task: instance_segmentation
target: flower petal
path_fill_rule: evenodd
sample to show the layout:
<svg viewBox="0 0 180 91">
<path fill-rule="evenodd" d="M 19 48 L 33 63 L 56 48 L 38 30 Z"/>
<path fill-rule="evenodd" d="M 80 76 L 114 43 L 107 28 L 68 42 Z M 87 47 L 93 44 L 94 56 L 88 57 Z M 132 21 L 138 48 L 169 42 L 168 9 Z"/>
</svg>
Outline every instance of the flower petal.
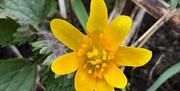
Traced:
<svg viewBox="0 0 180 91">
<path fill-rule="evenodd" d="M 105 34 L 109 40 L 110 41 L 112 42 L 112 45 L 118 46 L 123 42 L 125 38 L 128 34 L 128 32 L 129 32 L 132 25 L 132 21 L 130 17 L 129 16 L 125 16 L 121 15 L 123 16 L 119 16 L 114 19 L 111 23 L 110 25 L 110 29 L 107 29 L 105 32 L 104 30 Z"/>
<path fill-rule="evenodd" d="M 90 13 L 90 14 L 87 24 L 87 30 L 90 34 L 91 33 L 94 31 L 100 31 L 104 30 L 104 28 L 108 26 L 108 15 L 106 5 L 104 1 L 105 0 L 91 0 Z"/>
<path fill-rule="evenodd" d="M 123 72 L 117 67 L 113 65 L 111 67 L 110 65 L 108 69 L 106 73 L 105 71 L 104 77 L 108 84 L 109 84 L 114 87 L 119 88 L 125 88 L 125 87 L 127 83 L 127 79 Z"/>
<path fill-rule="evenodd" d="M 113 87 L 106 82 L 105 80 L 99 79 L 98 78 L 96 85 L 96 90 L 94 91 L 115 91 L 114 88 L 115 87 Z"/>
<path fill-rule="evenodd" d="M 152 56 L 152 52 L 149 50 L 143 48 L 139 48 L 125 47 L 121 47 L 123 46 L 119 47 L 119 48 L 116 55 L 115 61 L 118 65 L 125 66 L 132 66 L 136 67 L 145 65 L 149 60 L 150 62 L 150 60 Z"/>
<path fill-rule="evenodd" d="M 95 87 L 95 80 L 92 75 L 88 74 L 89 73 L 85 70 L 87 69 L 79 69 L 76 74 L 75 77 L 75 87 L 76 91 L 93 91 Z"/>
<path fill-rule="evenodd" d="M 70 54 L 66 54 L 55 59 L 52 64 L 51 66 L 51 70 L 58 75 L 63 75 L 76 71 L 78 68 L 83 62 L 82 60 L 75 55 L 75 53 L 68 53 Z"/>
<path fill-rule="evenodd" d="M 53 19 L 50 24 L 52 32 L 53 32 L 54 36 L 67 46 L 71 49 L 74 50 L 78 49 L 78 48 L 81 44 L 82 41 L 86 36 L 83 34 L 77 29 L 69 23 L 64 20 L 60 19 Z"/>
</svg>

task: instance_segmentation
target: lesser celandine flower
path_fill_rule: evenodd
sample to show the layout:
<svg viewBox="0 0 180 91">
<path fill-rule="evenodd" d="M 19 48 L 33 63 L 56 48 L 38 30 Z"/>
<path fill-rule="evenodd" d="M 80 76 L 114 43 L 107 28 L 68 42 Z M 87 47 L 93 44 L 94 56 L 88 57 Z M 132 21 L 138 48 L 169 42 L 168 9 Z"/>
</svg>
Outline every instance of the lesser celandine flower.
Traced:
<svg viewBox="0 0 180 91">
<path fill-rule="evenodd" d="M 127 16 L 119 16 L 114 19 L 109 25 L 108 22 L 108 15 L 106 6 L 103 0 L 91 0 L 90 15 L 87 24 L 87 29 L 88 35 L 84 35 L 69 23 L 63 20 L 59 19 L 53 19 L 51 22 L 51 28 L 54 36 L 58 39 L 68 47 L 74 51 L 65 55 L 59 57 L 53 61 L 51 68 L 54 73 L 58 75 L 64 75 L 73 72 L 77 70 L 75 77 L 75 89 L 78 91 L 114 91 L 114 87 L 119 88 L 125 88 L 127 83 L 127 79 L 123 72 L 117 67 L 124 66 L 131 66 L 136 67 L 141 66 L 147 63 L 150 59 L 152 55 L 152 52 L 146 49 L 140 48 L 135 48 L 124 46 L 120 46 L 125 37 L 128 33 L 132 24 L 131 19 Z"/>
</svg>

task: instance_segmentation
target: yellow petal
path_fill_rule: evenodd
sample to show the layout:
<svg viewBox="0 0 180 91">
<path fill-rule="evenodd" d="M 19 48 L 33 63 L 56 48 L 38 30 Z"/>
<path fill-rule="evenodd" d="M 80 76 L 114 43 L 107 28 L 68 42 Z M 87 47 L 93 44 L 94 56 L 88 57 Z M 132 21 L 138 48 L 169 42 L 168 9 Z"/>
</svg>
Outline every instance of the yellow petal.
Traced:
<svg viewBox="0 0 180 91">
<path fill-rule="evenodd" d="M 117 67 L 112 65 L 113 66 L 109 66 L 107 71 L 105 72 L 104 77 L 108 84 L 109 84 L 114 87 L 119 88 L 125 88 L 125 87 L 127 83 L 127 79 L 123 72 Z"/>
<path fill-rule="evenodd" d="M 119 46 L 124 40 L 126 36 L 127 36 L 130 29 L 132 25 L 132 21 L 130 17 L 126 16 L 119 16 L 117 17 L 112 21 L 110 25 L 110 29 L 106 30 L 108 31 L 104 31 L 105 33 L 105 34 L 109 40 L 110 42 L 111 40 L 112 45 Z"/>
<path fill-rule="evenodd" d="M 67 46 L 71 49 L 74 50 L 78 49 L 78 48 L 81 44 L 82 41 L 86 36 L 83 34 L 77 29 L 69 23 L 64 20 L 60 19 L 53 19 L 50 24 L 52 32 L 53 32 L 54 36 Z"/>
<path fill-rule="evenodd" d="M 91 0 L 90 10 L 90 14 L 87 24 L 87 29 L 89 33 L 92 33 L 94 31 L 102 31 L 108 24 L 108 15 L 106 5 L 104 1 L 105 0 Z"/>
<path fill-rule="evenodd" d="M 80 58 L 76 57 L 75 53 L 68 53 L 70 54 L 66 54 L 55 59 L 53 62 L 51 66 L 51 70 L 58 75 L 63 75 L 76 71 L 78 68 L 83 62 Z"/>
<path fill-rule="evenodd" d="M 89 74 L 88 73 L 86 69 L 79 69 L 76 74 L 75 77 L 75 87 L 76 91 L 93 91 L 95 87 L 95 79 L 93 78 L 94 77 Z"/>
<path fill-rule="evenodd" d="M 115 61 L 118 65 L 125 66 L 132 66 L 136 67 L 145 65 L 149 60 L 150 62 L 150 60 L 152 56 L 152 52 L 149 50 L 143 48 L 139 48 L 125 47 L 121 47 L 123 46 L 119 47 L 119 48 L 116 55 Z"/>
<path fill-rule="evenodd" d="M 105 80 L 99 79 L 98 78 L 96 85 L 96 90 L 94 91 L 115 91 L 114 88 L 115 87 L 113 87 L 106 82 Z"/>
</svg>

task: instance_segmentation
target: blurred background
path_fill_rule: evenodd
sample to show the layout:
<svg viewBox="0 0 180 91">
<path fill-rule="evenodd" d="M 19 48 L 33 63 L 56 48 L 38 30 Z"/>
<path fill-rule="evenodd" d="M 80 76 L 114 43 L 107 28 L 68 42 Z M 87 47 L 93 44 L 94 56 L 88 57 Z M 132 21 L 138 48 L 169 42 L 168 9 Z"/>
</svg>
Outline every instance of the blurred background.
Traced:
<svg viewBox="0 0 180 91">
<path fill-rule="evenodd" d="M 50 21 L 54 18 L 60 18 L 66 20 L 72 24 L 82 32 L 85 33 L 85 28 L 89 13 L 90 9 L 90 0 L 0 0 L 0 91 L 75 91 L 73 84 L 74 74 L 67 75 L 61 76 L 57 76 L 52 73 L 50 69 L 51 62 L 58 56 L 62 55 L 71 51 L 67 48 L 62 43 L 55 39 L 51 33 L 49 25 Z M 109 23 L 114 18 L 119 15 L 127 15 L 131 17 L 133 21 L 133 25 L 131 29 L 130 33 L 126 39 L 123 44 L 124 45 L 147 48 L 153 52 L 153 57 L 149 63 L 142 67 L 134 68 L 130 67 L 126 67 L 124 71 L 128 79 L 128 84 L 126 88 L 122 90 L 116 89 L 118 91 L 180 91 L 180 21 L 180 0 L 105 0 L 108 9 L 109 17 Z M 140 37 L 143 40 L 139 40 Z"/>
</svg>

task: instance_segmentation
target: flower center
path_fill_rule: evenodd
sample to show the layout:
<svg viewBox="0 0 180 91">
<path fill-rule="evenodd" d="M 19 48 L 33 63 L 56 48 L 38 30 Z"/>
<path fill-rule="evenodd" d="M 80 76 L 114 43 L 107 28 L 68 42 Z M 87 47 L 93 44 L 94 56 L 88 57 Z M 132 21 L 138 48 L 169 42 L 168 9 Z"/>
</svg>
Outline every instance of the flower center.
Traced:
<svg viewBox="0 0 180 91">
<path fill-rule="evenodd" d="M 96 78 L 102 78 L 103 76 L 104 71 L 106 70 L 107 66 L 108 65 L 110 61 L 114 59 L 114 55 L 115 53 L 114 51 L 110 51 L 103 47 L 104 46 L 100 47 L 95 47 L 92 43 L 91 39 L 88 39 L 88 42 L 86 42 L 83 44 L 82 45 L 78 50 L 77 52 L 77 56 L 83 56 L 85 60 L 85 64 L 84 62 L 83 67 L 85 69 L 87 69 L 88 74 L 95 76 L 93 77 Z"/>
</svg>

